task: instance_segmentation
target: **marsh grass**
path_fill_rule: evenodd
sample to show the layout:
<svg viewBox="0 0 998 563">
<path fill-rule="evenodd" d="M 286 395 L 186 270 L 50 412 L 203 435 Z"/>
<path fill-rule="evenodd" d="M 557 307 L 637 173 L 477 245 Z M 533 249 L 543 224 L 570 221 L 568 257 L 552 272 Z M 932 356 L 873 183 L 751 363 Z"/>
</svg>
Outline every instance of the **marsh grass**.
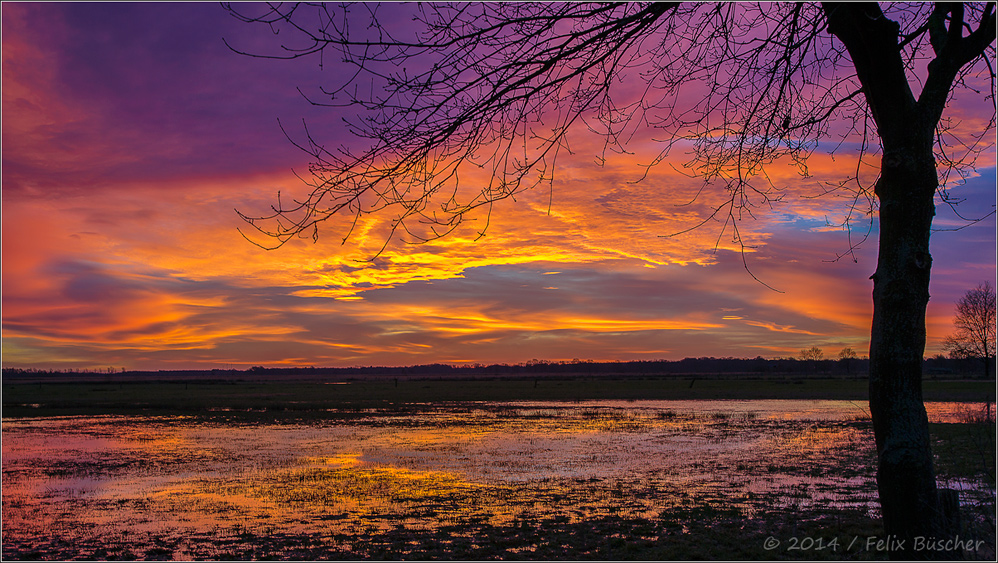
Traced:
<svg viewBox="0 0 998 563">
<path fill-rule="evenodd" d="M 210 530 L 177 531 L 159 534 L 138 528 L 131 533 L 96 533 L 65 541 L 52 539 L 19 549 L 13 541 L 4 545 L 5 559 L 201 559 L 224 560 L 276 559 L 311 560 L 369 559 L 466 560 L 507 559 L 594 560 L 783 559 L 787 553 L 766 551 L 761 544 L 767 536 L 788 538 L 808 534 L 869 536 L 878 534 L 878 524 L 866 510 L 763 508 L 791 506 L 780 494 L 756 498 L 756 508 L 718 496 L 676 494 L 677 502 L 663 510 L 637 516 L 633 507 L 653 492 L 630 483 L 549 482 L 541 486 L 511 486 L 478 491 L 417 494 L 421 502 L 414 505 L 408 491 L 399 491 L 397 485 L 375 478 L 373 483 L 354 484 L 339 492 L 327 489 L 330 511 L 316 517 L 327 529 L 293 533 L 254 524 L 233 523 Z M 346 512 L 337 503 L 340 496 L 381 497 L 381 508 L 359 515 Z M 564 509 L 584 502 L 602 505 L 602 510 L 583 514 Z M 343 475 L 313 473 L 307 478 L 316 482 L 339 481 Z M 494 512 L 496 497 L 512 508 L 504 514 Z M 818 559 L 842 559 L 842 551 L 816 554 Z M 312 500 L 289 496 L 280 500 L 291 504 Z M 64 531 L 57 529 L 46 538 L 58 538 Z"/>
<path fill-rule="evenodd" d="M 765 536 L 816 533 L 870 534 L 877 526 L 868 517 L 844 514 L 833 524 L 817 521 L 812 525 L 792 525 L 785 516 L 774 515 L 785 522 L 774 525 L 764 520 L 749 520 L 728 510 L 715 512 L 700 510 L 686 513 L 677 512 L 667 518 L 652 520 L 608 516 L 581 522 L 571 522 L 556 518 L 530 518 L 504 525 L 481 523 L 454 523 L 431 529 L 401 526 L 388 531 L 359 531 L 355 533 L 311 534 L 263 533 L 244 530 L 237 534 L 212 535 L 195 532 L 183 537 L 158 538 L 142 533 L 132 538 L 106 537 L 101 545 L 81 545 L 78 551 L 62 545 L 53 552 L 79 556 L 83 559 L 130 560 L 184 559 L 193 560 L 399 560 L 404 559 L 427 560 L 727 560 L 780 559 L 779 553 L 768 552 L 757 546 Z M 837 554 L 829 551 L 810 554 L 807 559 L 844 559 L 841 549 Z M 24 559 L 52 557 L 53 551 L 24 552 Z"/>
<path fill-rule="evenodd" d="M 961 506 L 961 535 L 968 538 L 985 540 L 993 560 L 995 554 L 996 518 L 996 431 L 992 405 L 981 411 L 968 410 L 965 423 L 931 424 L 930 430 L 934 439 L 933 448 L 937 478 L 942 487 L 959 490 Z"/>
</svg>

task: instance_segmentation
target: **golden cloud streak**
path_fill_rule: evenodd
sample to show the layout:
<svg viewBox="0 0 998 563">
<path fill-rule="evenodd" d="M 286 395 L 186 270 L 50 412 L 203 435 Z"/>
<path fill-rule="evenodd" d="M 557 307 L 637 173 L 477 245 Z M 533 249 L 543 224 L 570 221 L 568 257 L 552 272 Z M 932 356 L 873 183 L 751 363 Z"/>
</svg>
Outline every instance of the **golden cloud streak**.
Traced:
<svg viewBox="0 0 998 563">
<path fill-rule="evenodd" d="M 415 333 L 423 331 L 456 335 L 486 334 L 498 331 L 546 332 L 567 330 L 599 333 L 671 330 L 706 330 L 724 326 L 719 324 L 695 319 L 620 319 L 585 317 L 569 313 L 559 314 L 550 312 L 538 313 L 525 313 L 519 316 L 498 317 L 467 309 L 462 310 L 445 304 L 421 306 L 393 306 L 389 315 L 379 310 L 355 315 L 370 320 L 384 321 L 391 324 L 398 319 L 406 319 L 402 324 L 393 324 L 394 328 L 387 330 L 382 334 L 398 334 Z"/>
</svg>

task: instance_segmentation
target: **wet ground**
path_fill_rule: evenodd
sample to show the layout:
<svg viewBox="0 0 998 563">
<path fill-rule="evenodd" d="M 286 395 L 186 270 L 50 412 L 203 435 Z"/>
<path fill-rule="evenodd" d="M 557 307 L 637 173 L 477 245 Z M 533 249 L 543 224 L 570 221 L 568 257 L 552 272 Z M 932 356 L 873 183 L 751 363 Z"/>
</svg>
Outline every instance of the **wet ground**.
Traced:
<svg viewBox="0 0 998 563">
<path fill-rule="evenodd" d="M 787 557 L 876 558 L 878 554 L 857 550 L 796 553 L 762 548 L 766 537 L 801 538 L 803 533 L 841 537 L 843 550 L 848 539 L 878 534 L 872 434 L 865 405 L 849 401 L 770 401 L 644 401 L 479 403 L 445 407 L 426 404 L 412 412 L 370 411 L 349 419 L 270 423 L 207 421 L 199 418 L 118 416 L 5 419 L 3 423 L 3 555 L 5 559 L 496 558 L 648 558 Z M 929 403 L 931 421 L 959 422 L 971 407 L 958 403 Z M 961 490 L 961 500 L 969 506 L 994 495 L 969 481 L 951 480 L 943 484 Z"/>
</svg>

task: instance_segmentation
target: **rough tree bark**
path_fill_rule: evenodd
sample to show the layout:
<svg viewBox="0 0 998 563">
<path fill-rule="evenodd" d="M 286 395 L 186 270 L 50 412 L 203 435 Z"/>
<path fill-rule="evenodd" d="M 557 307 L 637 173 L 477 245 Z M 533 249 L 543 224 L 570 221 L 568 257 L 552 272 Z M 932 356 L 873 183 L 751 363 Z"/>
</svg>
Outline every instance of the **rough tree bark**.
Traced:
<svg viewBox="0 0 998 563">
<path fill-rule="evenodd" d="M 916 549 L 916 538 L 940 537 L 949 527 L 940 510 L 931 453 L 927 417 L 922 398 L 922 364 L 926 335 L 925 318 L 932 260 L 929 249 L 932 220 L 935 214 L 935 196 L 939 183 L 934 152 L 934 136 L 949 90 L 972 42 L 993 41 L 995 24 L 982 22 L 979 37 L 962 37 L 963 11 L 962 5 L 937 5 L 929 24 L 937 57 L 929 66 L 929 75 L 919 100 L 913 97 L 900 53 L 898 24 L 886 18 L 877 3 L 847 4 L 825 3 L 824 8 L 831 32 L 845 44 L 853 61 L 879 132 L 883 149 L 880 176 L 874 188 L 880 205 L 880 230 L 878 264 L 873 277 L 873 317 L 870 347 L 870 405 L 878 457 L 877 479 L 886 535 L 892 542 L 891 558 L 908 559 L 953 555 Z M 939 29 L 946 14 L 952 15 L 950 29 Z"/>
</svg>

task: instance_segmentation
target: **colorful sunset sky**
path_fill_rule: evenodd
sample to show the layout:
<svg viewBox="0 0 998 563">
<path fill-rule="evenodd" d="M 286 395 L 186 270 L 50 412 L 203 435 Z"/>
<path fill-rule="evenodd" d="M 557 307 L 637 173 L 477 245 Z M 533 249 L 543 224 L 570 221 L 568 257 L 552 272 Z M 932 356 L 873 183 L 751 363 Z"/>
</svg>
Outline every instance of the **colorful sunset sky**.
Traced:
<svg viewBox="0 0 998 563">
<path fill-rule="evenodd" d="M 342 110 L 311 106 L 297 90 L 313 92 L 344 70 L 331 59 L 268 60 L 237 55 L 222 40 L 248 50 L 271 50 L 276 41 L 266 28 L 239 22 L 215 3 L 3 3 L 2 8 L 2 366 L 36 368 L 202 369 L 262 366 L 356 366 L 443 363 L 518 363 L 527 361 L 681 359 L 687 357 L 788 357 L 816 345 L 832 358 L 847 346 L 866 356 L 872 312 L 870 276 L 876 268 L 877 222 L 858 251 L 847 251 L 871 226 L 867 218 L 854 219 L 852 236 L 840 225 L 850 202 L 842 197 L 810 198 L 855 163 L 849 154 L 813 156 L 809 179 L 775 166 L 769 176 L 787 192 L 783 200 L 739 225 L 749 247 L 743 255 L 717 222 L 678 236 L 668 236 L 698 223 L 711 202 L 711 191 L 689 206 L 702 183 L 662 164 L 636 184 L 657 146 L 646 140 L 599 166 L 596 141 L 579 136 L 573 154 L 561 158 L 552 189 L 536 190 L 496 205 L 485 238 L 476 238 L 482 216 L 446 238 L 422 245 L 395 240 L 372 261 L 384 240 L 384 224 L 366 219 L 344 244 L 345 222 L 325 224 L 317 244 L 305 238 L 268 252 L 247 242 L 236 229 L 245 226 L 235 211 L 265 213 L 281 194 L 306 193 L 293 171 L 306 174 L 310 157 L 291 145 L 277 121 L 294 137 L 307 128 L 331 144 L 353 142 L 342 126 Z M 953 305 L 969 288 L 995 277 L 995 216 L 971 225 L 959 217 L 983 217 L 995 210 L 995 156 L 991 149 L 965 184 L 952 187 L 960 206 L 939 205 L 932 242 L 933 270 L 926 356 L 938 353 L 952 328 Z M 955 99 L 962 115 L 991 114 L 982 95 Z"/>
</svg>

